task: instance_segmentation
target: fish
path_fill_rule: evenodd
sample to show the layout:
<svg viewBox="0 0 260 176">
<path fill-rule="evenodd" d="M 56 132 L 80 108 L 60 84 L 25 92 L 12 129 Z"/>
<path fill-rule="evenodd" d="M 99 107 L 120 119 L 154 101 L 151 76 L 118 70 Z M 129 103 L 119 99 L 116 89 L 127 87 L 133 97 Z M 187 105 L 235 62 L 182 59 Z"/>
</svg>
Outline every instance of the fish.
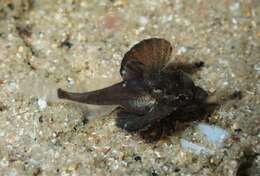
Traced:
<svg viewBox="0 0 260 176">
<path fill-rule="evenodd" d="M 208 92 L 196 85 L 195 85 L 190 75 L 194 73 L 204 65 L 204 62 L 200 61 L 198 62 L 185 64 L 171 61 L 172 47 L 171 43 L 165 39 L 161 38 L 149 38 L 141 41 L 133 46 L 130 50 L 126 52 L 122 60 L 121 67 L 119 71 L 122 78 L 122 81 L 102 89 L 86 92 L 79 93 L 73 92 L 69 92 L 59 88 L 57 92 L 59 98 L 88 104 L 99 105 L 116 105 L 120 107 L 120 109 L 117 113 L 116 122 L 116 126 L 125 130 L 128 132 L 135 132 L 148 130 L 150 126 L 154 126 L 162 121 L 171 119 L 172 121 L 179 120 L 185 120 L 202 112 L 207 105 Z"/>
</svg>

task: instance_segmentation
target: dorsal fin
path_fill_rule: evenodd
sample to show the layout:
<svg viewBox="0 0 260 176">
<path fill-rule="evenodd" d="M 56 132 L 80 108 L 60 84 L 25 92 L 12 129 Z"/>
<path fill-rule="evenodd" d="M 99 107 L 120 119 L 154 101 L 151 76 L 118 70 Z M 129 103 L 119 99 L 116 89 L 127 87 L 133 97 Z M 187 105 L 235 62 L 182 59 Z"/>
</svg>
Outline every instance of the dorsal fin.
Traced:
<svg viewBox="0 0 260 176">
<path fill-rule="evenodd" d="M 169 62 L 172 50 L 171 44 L 167 40 L 158 38 L 149 38 L 151 39 L 146 39 L 140 42 L 135 45 L 125 54 L 123 59 L 121 65 L 120 73 L 124 80 L 140 77 L 142 76 L 144 72 L 147 72 L 155 70 L 160 70 Z"/>
</svg>

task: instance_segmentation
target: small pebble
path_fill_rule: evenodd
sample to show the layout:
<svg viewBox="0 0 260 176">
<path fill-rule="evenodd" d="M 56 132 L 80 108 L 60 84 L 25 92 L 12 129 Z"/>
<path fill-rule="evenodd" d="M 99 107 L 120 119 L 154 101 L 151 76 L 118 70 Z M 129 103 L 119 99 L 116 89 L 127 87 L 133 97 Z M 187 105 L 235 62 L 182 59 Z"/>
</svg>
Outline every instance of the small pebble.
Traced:
<svg viewBox="0 0 260 176">
<path fill-rule="evenodd" d="M 239 9 L 240 7 L 240 3 L 238 2 L 235 3 L 229 6 L 229 8 L 231 11 L 235 11 Z"/>
<path fill-rule="evenodd" d="M 134 157 L 135 161 L 142 161 L 142 158 L 140 156 L 136 156 Z"/>
<path fill-rule="evenodd" d="M 45 99 L 43 98 L 39 98 L 38 101 L 38 105 L 40 110 L 42 110 L 46 108 L 47 107 L 47 103 Z"/>
<path fill-rule="evenodd" d="M 76 82 L 70 77 L 68 77 L 67 80 L 70 85 L 72 85 Z"/>
<path fill-rule="evenodd" d="M 179 54 L 179 55 L 184 53 L 187 52 L 187 48 L 185 47 L 180 47 L 178 50 L 177 54 Z"/>
<path fill-rule="evenodd" d="M 43 116 L 40 116 L 38 120 L 39 120 L 40 123 L 43 123 Z"/>
<path fill-rule="evenodd" d="M 8 86 L 7 88 L 9 91 L 10 92 L 15 92 L 17 88 L 17 84 L 15 82 L 11 82 Z"/>
<path fill-rule="evenodd" d="M 179 172 L 180 170 L 180 168 L 176 167 L 174 170 L 174 172 Z"/>
<path fill-rule="evenodd" d="M 143 16 L 140 16 L 139 19 L 139 21 L 141 25 L 145 25 L 149 22 L 147 17 Z"/>
<path fill-rule="evenodd" d="M 234 131 L 238 133 L 242 132 L 242 129 L 238 128 L 234 129 Z"/>
</svg>

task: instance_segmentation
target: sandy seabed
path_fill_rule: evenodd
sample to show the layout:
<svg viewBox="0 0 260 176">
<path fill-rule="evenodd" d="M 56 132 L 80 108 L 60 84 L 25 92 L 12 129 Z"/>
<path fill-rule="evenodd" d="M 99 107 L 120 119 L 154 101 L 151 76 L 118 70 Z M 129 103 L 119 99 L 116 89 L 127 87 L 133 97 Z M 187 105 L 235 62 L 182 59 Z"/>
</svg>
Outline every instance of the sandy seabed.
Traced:
<svg viewBox="0 0 260 176">
<path fill-rule="evenodd" d="M 0 0 L 0 7 L 0 175 L 10 176 L 31 175 L 138 175 L 156 175 L 241 176 L 257 176 L 260 172 L 260 81 L 260 2 L 256 0 L 237 1 L 233 0 L 191 0 L 187 1 L 173 0 L 146 0 L 142 1 L 132 0 L 56 0 Z M 205 67 L 193 77 L 197 84 L 210 92 L 223 96 L 236 91 L 242 91 L 241 99 L 226 103 L 210 116 L 207 123 L 216 125 L 228 131 L 231 137 L 212 156 L 199 155 L 182 149 L 180 139 L 184 138 L 194 142 L 197 134 L 194 129 L 195 122 L 189 124 L 188 128 L 173 134 L 166 139 L 153 143 L 146 143 L 137 135 L 128 133 L 116 127 L 114 121 L 116 114 L 111 112 L 114 107 L 92 107 L 58 100 L 56 96 L 56 87 L 62 87 L 69 90 L 78 91 L 98 89 L 117 82 L 121 79 L 118 71 L 123 55 L 134 44 L 148 37 L 160 37 L 169 40 L 174 48 L 172 58 L 179 56 L 186 62 L 199 61 L 205 62 Z"/>
</svg>

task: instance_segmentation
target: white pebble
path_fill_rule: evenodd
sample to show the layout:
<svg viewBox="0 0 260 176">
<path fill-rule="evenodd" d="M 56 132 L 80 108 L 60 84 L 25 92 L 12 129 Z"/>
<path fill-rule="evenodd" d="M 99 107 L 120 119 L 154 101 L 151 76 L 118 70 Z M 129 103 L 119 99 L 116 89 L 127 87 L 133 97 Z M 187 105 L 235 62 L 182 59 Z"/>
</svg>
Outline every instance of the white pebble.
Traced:
<svg viewBox="0 0 260 176">
<path fill-rule="evenodd" d="M 42 110 L 46 108 L 47 107 L 47 103 L 45 99 L 43 98 L 39 98 L 38 101 L 38 105 L 40 110 Z"/>
<path fill-rule="evenodd" d="M 229 9 L 232 11 L 238 10 L 240 7 L 240 3 L 238 2 L 235 3 L 229 6 Z"/>
<path fill-rule="evenodd" d="M 7 88 L 9 92 L 15 92 L 17 88 L 17 84 L 15 82 L 11 82 L 8 86 Z"/>
<path fill-rule="evenodd" d="M 75 83 L 74 80 L 70 77 L 68 77 L 67 80 L 70 85 L 73 85 Z"/>
<path fill-rule="evenodd" d="M 237 20 L 234 18 L 232 18 L 232 23 L 234 24 L 238 24 Z"/>
<path fill-rule="evenodd" d="M 162 22 L 164 23 L 172 21 L 173 17 L 172 15 L 168 15 L 167 17 L 166 15 L 162 17 Z"/>
<path fill-rule="evenodd" d="M 184 53 L 188 50 L 187 49 L 186 47 L 181 47 L 179 48 L 177 53 L 180 54 Z"/>
<path fill-rule="evenodd" d="M 140 16 L 139 21 L 141 25 L 146 25 L 148 22 L 148 18 L 144 16 Z"/>
</svg>

